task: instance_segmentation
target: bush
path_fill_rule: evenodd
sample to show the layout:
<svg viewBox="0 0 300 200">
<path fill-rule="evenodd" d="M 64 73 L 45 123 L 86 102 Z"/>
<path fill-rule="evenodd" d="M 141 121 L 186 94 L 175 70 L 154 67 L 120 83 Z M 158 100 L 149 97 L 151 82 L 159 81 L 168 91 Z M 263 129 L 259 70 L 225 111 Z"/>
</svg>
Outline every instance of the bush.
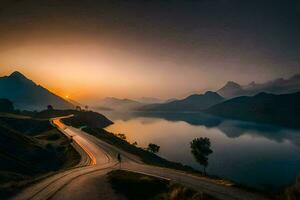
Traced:
<svg viewBox="0 0 300 200">
<path fill-rule="evenodd" d="M 158 153 L 160 148 L 161 147 L 155 144 L 151 143 L 148 145 L 148 146 L 147 150 L 153 153 Z"/>
</svg>

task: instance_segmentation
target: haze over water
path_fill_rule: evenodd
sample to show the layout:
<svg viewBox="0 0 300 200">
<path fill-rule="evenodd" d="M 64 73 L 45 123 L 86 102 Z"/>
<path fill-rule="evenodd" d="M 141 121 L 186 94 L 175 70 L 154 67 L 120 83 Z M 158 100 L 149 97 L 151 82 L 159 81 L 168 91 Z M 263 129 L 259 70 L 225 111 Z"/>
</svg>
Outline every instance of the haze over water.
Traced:
<svg viewBox="0 0 300 200">
<path fill-rule="evenodd" d="M 107 130 L 115 133 L 125 133 L 129 142 L 137 142 L 139 147 L 145 147 L 150 143 L 154 143 L 162 146 L 158 155 L 170 160 L 182 163 L 193 167 L 202 171 L 202 167 L 196 163 L 190 151 L 189 143 L 196 137 L 207 137 L 211 139 L 213 153 L 209 158 L 208 174 L 214 175 L 228 179 L 246 185 L 261 189 L 273 190 L 275 191 L 294 182 L 296 176 L 300 170 L 300 131 L 292 130 L 271 126 L 239 121 L 224 120 L 217 118 L 207 116 L 199 113 L 189 114 L 167 114 L 142 116 L 144 114 L 104 113 L 115 123 L 107 128 Z"/>
</svg>

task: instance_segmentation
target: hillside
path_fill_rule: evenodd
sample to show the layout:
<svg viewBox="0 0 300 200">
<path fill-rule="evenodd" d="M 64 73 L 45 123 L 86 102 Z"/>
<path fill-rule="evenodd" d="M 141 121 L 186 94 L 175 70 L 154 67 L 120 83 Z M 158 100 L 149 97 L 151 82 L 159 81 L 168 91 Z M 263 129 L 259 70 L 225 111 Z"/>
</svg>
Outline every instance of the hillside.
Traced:
<svg viewBox="0 0 300 200">
<path fill-rule="evenodd" d="M 79 161 L 80 158 L 76 151 L 71 147 L 67 138 L 50 125 L 48 120 L 23 119 L 19 118 L 0 117 L 0 195 L 0 199 L 5 198 L 11 192 L 15 192 L 15 190 L 25 184 L 36 176 L 76 165 Z"/>
<path fill-rule="evenodd" d="M 137 100 L 137 101 L 142 103 L 145 104 L 149 104 L 162 103 L 165 101 L 163 100 L 158 98 L 152 97 L 142 97 Z"/>
<path fill-rule="evenodd" d="M 80 112 L 74 113 L 74 116 L 69 118 L 62 119 L 62 120 L 65 124 L 79 128 L 79 127 L 88 126 L 94 128 L 104 128 L 114 123 L 108 119 L 103 115 L 96 112 L 88 111 L 84 112 Z"/>
<path fill-rule="evenodd" d="M 228 98 L 241 95 L 244 92 L 241 85 L 239 85 L 239 84 L 232 81 L 228 81 L 223 87 L 218 90 L 217 89 L 217 93 L 224 97 Z"/>
<path fill-rule="evenodd" d="M 10 100 L 6 99 L 0 99 L 0 112 L 10 112 L 14 111 L 14 107 L 12 102 Z"/>
<path fill-rule="evenodd" d="M 24 75 L 19 72 L 14 72 L 8 76 L 0 77 L 0 98 L 4 98 L 8 99 L 13 102 L 14 106 L 18 109 L 25 110 L 39 110 L 46 109 L 47 105 L 51 105 L 55 108 L 62 109 L 73 108 L 73 105 L 62 98 L 58 96 L 41 86 L 28 79 Z"/>
<path fill-rule="evenodd" d="M 190 111 L 188 112 L 199 111 L 209 108 L 211 106 L 221 102 L 225 99 L 224 98 L 218 94 L 214 92 L 207 92 L 204 94 L 194 94 L 184 99 L 180 100 L 175 100 L 168 103 L 147 105 L 139 109 L 139 110 L 146 111 L 158 111 L 177 112 L 183 112 Z"/>
<path fill-rule="evenodd" d="M 251 97 L 244 96 L 231 99 L 216 105 L 206 110 L 208 113 L 228 118 L 267 123 L 291 127 L 300 128 L 300 123 L 299 125 L 300 117 L 300 92 L 295 93 L 278 95 L 265 93 L 261 93 Z"/>
</svg>

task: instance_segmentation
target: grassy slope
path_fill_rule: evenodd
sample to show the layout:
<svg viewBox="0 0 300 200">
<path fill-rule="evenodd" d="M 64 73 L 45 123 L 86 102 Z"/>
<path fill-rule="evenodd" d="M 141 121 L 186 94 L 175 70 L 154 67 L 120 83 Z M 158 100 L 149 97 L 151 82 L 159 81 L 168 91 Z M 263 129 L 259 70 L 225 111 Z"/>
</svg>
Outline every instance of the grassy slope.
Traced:
<svg viewBox="0 0 300 200">
<path fill-rule="evenodd" d="M 42 120 L 0 117 L 0 195 L 0 199 L 5 197 L 14 192 L 14 190 L 36 177 L 40 175 L 74 166 L 79 162 L 80 158 L 79 154 L 73 149 L 66 137 L 62 135 L 59 131 L 51 126 L 48 120 Z"/>
<path fill-rule="evenodd" d="M 129 200 L 142 200 L 140 199 L 147 200 L 214 200 L 216 199 L 204 193 L 199 193 L 193 190 L 178 184 L 174 184 L 167 180 L 159 179 L 154 177 L 136 173 L 125 171 L 119 170 L 109 172 L 108 176 L 108 180 L 112 186 L 112 187 L 116 192 L 121 194 L 125 196 Z"/>
</svg>

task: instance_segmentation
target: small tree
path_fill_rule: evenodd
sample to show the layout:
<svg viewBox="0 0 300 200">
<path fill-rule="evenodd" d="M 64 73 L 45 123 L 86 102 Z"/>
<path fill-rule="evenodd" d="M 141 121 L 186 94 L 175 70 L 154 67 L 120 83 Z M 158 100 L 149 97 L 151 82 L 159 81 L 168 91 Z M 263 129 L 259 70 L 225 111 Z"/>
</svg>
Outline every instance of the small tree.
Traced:
<svg viewBox="0 0 300 200">
<path fill-rule="evenodd" d="M 47 108 L 49 110 L 53 110 L 54 109 L 52 105 L 48 105 Z"/>
<path fill-rule="evenodd" d="M 148 146 L 147 150 L 153 153 L 158 153 L 160 148 L 161 147 L 155 144 L 151 143 L 148 145 Z"/>
<path fill-rule="evenodd" d="M 209 155 L 214 152 L 210 149 L 211 144 L 209 138 L 195 138 L 190 144 L 191 148 L 191 152 L 198 163 L 203 166 L 203 170 L 205 176 L 206 173 L 206 168 L 208 165 L 208 155 Z"/>
<path fill-rule="evenodd" d="M 76 110 L 79 111 L 81 111 L 82 110 L 80 106 L 76 106 Z"/>
<path fill-rule="evenodd" d="M 138 144 L 136 141 L 132 143 L 133 146 L 137 146 Z"/>
<path fill-rule="evenodd" d="M 118 136 L 116 137 L 120 137 L 119 138 L 126 141 L 127 139 L 125 134 L 120 133 L 116 135 Z"/>
</svg>

